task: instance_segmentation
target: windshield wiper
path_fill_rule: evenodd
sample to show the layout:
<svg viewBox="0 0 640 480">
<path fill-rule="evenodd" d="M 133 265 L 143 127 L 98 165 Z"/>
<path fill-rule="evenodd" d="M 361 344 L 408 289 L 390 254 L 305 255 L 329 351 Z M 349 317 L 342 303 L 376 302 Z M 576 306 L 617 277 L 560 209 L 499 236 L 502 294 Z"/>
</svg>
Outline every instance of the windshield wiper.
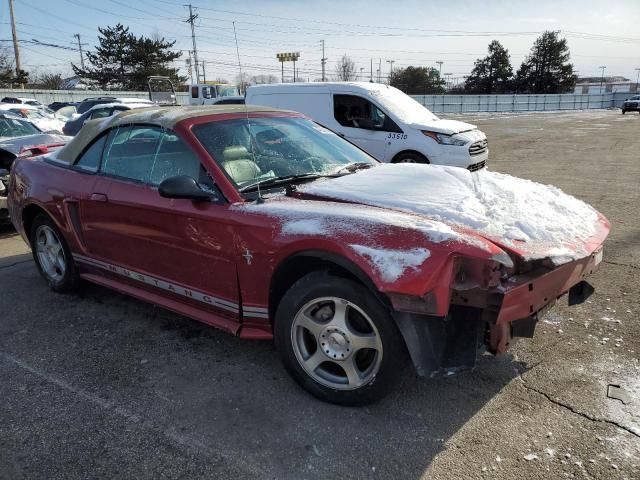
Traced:
<svg viewBox="0 0 640 480">
<path fill-rule="evenodd" d="M 289 175 L 277 177 L 273 177 L 266 179 L 241 187 L 238 191 L 242 193 L 251 191 L 256 190 L 261 187 L 277 186 L 275 185 L 290 183 L 297 180 L 302 180 L 319 178 L 323 176 L 323 175 L 315 173 L 307 173 L 305 174 Z"/>
<path fill-rule="evenodd" d="M 335 174 L 339 174 L 345 172 L 350 172 L 348 173 L 354 172 L 361 169 L 371 168 L 373 166 L 371 163 L 365 162 L 354 162 L 342 167 L 337 169 L 334 173 Z"/>
</svg>

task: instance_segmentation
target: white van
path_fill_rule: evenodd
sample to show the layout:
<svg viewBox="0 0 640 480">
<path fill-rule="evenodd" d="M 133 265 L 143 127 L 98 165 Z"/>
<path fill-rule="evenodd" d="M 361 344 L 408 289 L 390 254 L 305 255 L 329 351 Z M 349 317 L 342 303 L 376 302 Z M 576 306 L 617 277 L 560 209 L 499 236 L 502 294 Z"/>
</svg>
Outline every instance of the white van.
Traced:
<svg viewBox="0 0 640 480">
<path fill-rule="evenodd" d="M 488 157 L 488 144 L 485 134 L 474 125 L 454 120 L 440 119 L 419 103 L 396 88 L 380 84 L 361 82 L 303 83 L 257 85 L 248 88 L 245 99 L 247 104 L 268 106 L 297 111 L 304 114 L 352 142 L 380 161 L 398 163 L 429 163 L 462 167 L 474 171 L 484 167 Z"/>
</svg>

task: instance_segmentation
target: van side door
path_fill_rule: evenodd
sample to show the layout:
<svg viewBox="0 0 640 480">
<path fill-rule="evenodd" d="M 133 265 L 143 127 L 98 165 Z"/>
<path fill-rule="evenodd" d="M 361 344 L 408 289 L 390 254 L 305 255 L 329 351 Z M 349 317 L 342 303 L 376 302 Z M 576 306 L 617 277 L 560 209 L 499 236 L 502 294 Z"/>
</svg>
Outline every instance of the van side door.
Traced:
<svg viewBox="0 0 640 480">
<path fill-rule="evenodd" d="M 372 102 L 365 98 L 358 95 L 337 93 L 333 96 L 333 115 L 339 126 L 336 133 L 346 138 L 380 161 L 387 161 L 386 152 L 389 134 L 403 132 L 397 125 L 385 112 Z"/>
</svg>

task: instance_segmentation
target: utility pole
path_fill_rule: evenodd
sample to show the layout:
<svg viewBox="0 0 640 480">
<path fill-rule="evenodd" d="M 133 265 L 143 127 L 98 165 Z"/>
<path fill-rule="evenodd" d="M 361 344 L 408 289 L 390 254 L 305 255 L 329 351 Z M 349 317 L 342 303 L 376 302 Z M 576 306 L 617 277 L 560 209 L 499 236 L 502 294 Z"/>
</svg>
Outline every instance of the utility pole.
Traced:
<svg viewBox="0 0 640 480">
<path fill-rule="evenodd" d="M 640 79 L 640 68 L 635 68 L 635 69 L 638 73 L 637 72 L 636 87 L 636 92 L 640 91 L 639 90 L 639 86 L 638 83 Z"/>
<path fill-rule="evenodd" d="M 373 83 L 373 62 L 371 57 L 370 62 L 371 62 L 370 69 L 371 67 L 370 76 L 370 82 Z"/>
<path fill-rule="evenodd" d="M 381 81 L 381 57 L 379 60 L 379 66 L 377 71 L 378 75 L 378 83 L 382 82 Z"/>
<path fill-rule="evenodd" d="M 435 63 L 439 65 L 439 75 L 441 75 L 441 70 L 442 64 L 445 62 L 441 61 L 436 61 Z"/>
<path fill-rule="evenodd" d="M 602 69 L 601 80 L 600 84 L 600 88 L 599 92 L 601 95 L 602 91 L 602 87 L 604 78 L 604 71 L 606 68 L 606 66 L 601 66 L 598 68 Z"/>
<path fill-rule="evenodd" d="M 445 91 L 449 89 L 449 79 L 452 74 L 453 73 L 445 73 Z"/>
<path fill-rule="evenodd" d="M 9 6 L 10 12 L 12 33 L 14 49 L 16 74 L 17 78 L 20 78 L 21 74 L 21 70 L 20 55 L 17 34 L 15 24 L 15 19 L 13 5 L 13 0 L 9 0 Z M 21 88 L 24 88 L 24 84 L 20 83 Z"/>
<path fill-rule="evenodd" d="M 80 39 L 80 35 L 81 34 L 77 33 L 73 35 L 76 37 L 78 42 L 78 47 L 80 55 L 81 65 L 82 70 L 84 70 L 84 62 L 83 57 L 82 44 Z"/>
<path fill-rule="evenodd" d="M 206 75 L 205 66 L 205 62 L 203 59 L 201 62 L 202 66 L 202 70 L 203 82 L 206 83 Z"/>
<path fill-rule="evenodd" d="M 363 79 L 363 73 L 364 67 L 360 67 L 360 76 L 359 78 L 361 82 Z"/>
<path fill-rule="evenodd" d="M 184 22 L 190 23 L 191 27 L 192 34 L 193 54 L 194 59 L 193 64 L 195 65 L 196 83 L 200 83 L 199 66 L 197 52 L 195 32 L 195 21 L 198 17 L 198 14 L 193 14 L 192 5 L 188 3 L 188 5 L 189 11 L 189 18 Z"/>
<path fill-rule="evenodd" d="M 325 67 L 327 59 L 325 56 L 325 41 L 321 39 L 322 49 L 322 56 L 321 60 L 322 74 L 322 82 L 326 82 L 325 71 Z"/>
<path fill-rule="evenodd" d="M 388 82 L 390 85 L 392 76 L 393 70 L 393 62 L 394 64 L 395 60 L 386 60 L 386 62 L 390 64 L 390 72 Z"/>
</svg>

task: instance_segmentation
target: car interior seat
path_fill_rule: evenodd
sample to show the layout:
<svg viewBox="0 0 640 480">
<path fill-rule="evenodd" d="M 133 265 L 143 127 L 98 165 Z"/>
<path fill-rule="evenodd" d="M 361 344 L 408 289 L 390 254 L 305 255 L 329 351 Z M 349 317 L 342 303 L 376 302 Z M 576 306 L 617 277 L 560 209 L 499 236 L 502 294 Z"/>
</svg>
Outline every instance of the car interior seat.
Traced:
<svg viewBox="0 0 640 480">
<path fill-rule="evenodd" d="M 224 148 L 222 155 L 222 167 L 238 185 L 252 180 L 260 175 L 260 170 L 258 166 L 254 161 L 250 159 L 250 155 L 246 147 L 237 145 Z"/>
</svg>

